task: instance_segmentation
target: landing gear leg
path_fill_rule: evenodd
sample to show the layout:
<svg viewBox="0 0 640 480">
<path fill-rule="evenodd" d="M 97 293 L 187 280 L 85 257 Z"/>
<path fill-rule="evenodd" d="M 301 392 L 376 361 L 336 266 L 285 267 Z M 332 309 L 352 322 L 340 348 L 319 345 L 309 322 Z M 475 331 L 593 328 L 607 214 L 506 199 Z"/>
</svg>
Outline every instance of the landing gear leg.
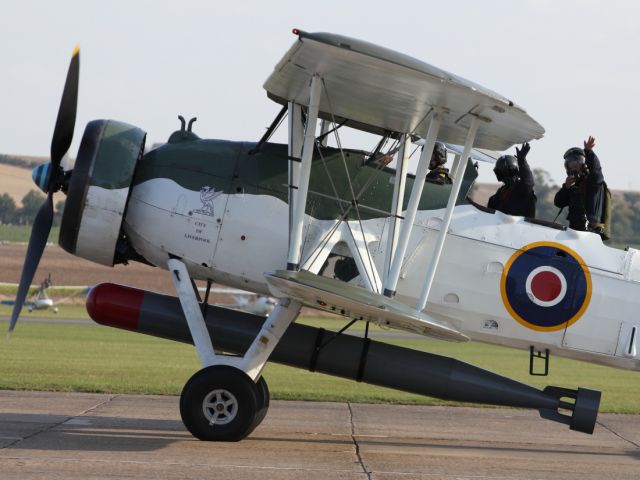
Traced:
<svg viewBox="0 0 640 480">
<path fill-rule="evenodd" d="M 181 393 L 180 410 L 183 423 L 194 436 L 202 440 L 238 441 L 250 434 L 265 418 L 269 405 L 270 396 L 268 387 L 261 375 L 266 362 L 288 327 L 300 315 L 301 303 L 283 298 L 264 323 L 256 338 L 242 357 L 231 357 L 215 353 L 212 340 L 207 328 L 184 263 L 177 259 L 169 259 L 168 264 L 195 345 L 203 368 L 191 377 Z"/>
</svg>

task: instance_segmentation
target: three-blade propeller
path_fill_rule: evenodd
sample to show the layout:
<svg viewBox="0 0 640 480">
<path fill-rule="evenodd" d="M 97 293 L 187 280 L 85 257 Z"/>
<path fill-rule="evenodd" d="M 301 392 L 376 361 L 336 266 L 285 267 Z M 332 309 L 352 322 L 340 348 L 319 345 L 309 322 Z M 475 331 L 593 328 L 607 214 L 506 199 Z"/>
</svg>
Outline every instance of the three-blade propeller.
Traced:
<svg viewBox="0 0 640 480">
<path fill-rule="evenodd" d="M 48 178 L 46 189 L 47 197 L 37 213 L 30 236 L 26 257 L 8 330 L 9 335 L 14 329 L 44 250 L 51 228 L 54 214 L 53 203 L 53 193 L 60 188 L 64 179 L 64 173 L 60 166 L 63 157 L 71 145 L 76 117 L 79 77 L 79 46 L 75 47 L 69 67 L 52 139 L 50 164 L 46 165 Z"/>
</svg>

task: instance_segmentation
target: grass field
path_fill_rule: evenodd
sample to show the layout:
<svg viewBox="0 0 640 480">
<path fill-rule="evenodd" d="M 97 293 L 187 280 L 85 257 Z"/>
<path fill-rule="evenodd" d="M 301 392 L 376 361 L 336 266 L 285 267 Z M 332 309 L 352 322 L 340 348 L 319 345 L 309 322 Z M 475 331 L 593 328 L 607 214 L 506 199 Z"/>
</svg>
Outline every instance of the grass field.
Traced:
<svg viewBox="0 0 640 480">
<path fill-rule="evenodd" d="M 86 287 L 54 287 L 47 288 L 47 294 L 52 297 L 64 297 L 72 295 L 79 295 L 86 291 Z M 0 295 L 14 297 L 17 293 L 17 284 L 6 284 L 0 283 Z M 29 290 L 29 295 L 30 295 L 37 291 L 39 287 L 33 286 Z"/>
<path fill-rule="evenodd" d="M 0 225 L 0 241 L 17 242 L 28 242 L 32 227 L 25 225 Z M 57 243 L 59 235 L 59 226 L 52 226 L 48 239 L 49 242 Z"/>
<path fill-rule="evenodd" d="M 57 314 L 53 313 L 51 309 L 43 310 L 35 310 L 31 312 L 28 312 L 27 308 L 23 308 L 20 318 L 52 318 L 77 319 L 85 319 L 89 322 L 91 321 L 88 316 L 84 304 L 80 305 L 56 305 L 59 310 Z M 0 305 L 0 318 L 9 318 L 11 314 L 13 307 L 12 305 Z"/>
<path fill-rule="evenodd" d="M 196 353 L 192 346 L 109 328 L 91 325 L 36 324 L 24 322 L 19 324 L 13 336 L 0 347 L 0 389 L 19 389 L 65 391 L 157 394 L 179 394 L 184 383 L 199 368 Z M 613 412 L 640 413 L 640 384 L 637 373 L 624 371 L 556 358 L 552 359 L 550 376 L 545 378 L 528 376 L 528 352 L 474 343 L 464 345 L 418 339 L 414 340 L 396 340 L 389 342 L 406 347 L 454 357 L 534 386 L 556 385 L 570 387 L 585 386 L 603 391 L 602 411 Z M 442 401 L 373 386 L 269 363 L 264 374 L 269 384 L 274 399 L 291 399 L 420 404 L 450 404 Z M 329 327 L 338 325 L 335 320 L 311 319 L 304 322 Z M 0 327 L 6 331 L 6 322 L 2 321 Z"/>
</svg>

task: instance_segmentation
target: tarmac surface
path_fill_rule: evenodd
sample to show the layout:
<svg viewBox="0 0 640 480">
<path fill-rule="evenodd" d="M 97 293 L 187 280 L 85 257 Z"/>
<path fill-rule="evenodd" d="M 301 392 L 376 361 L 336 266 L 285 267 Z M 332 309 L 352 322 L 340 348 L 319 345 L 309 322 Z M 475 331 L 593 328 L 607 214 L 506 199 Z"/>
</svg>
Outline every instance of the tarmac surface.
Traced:
<svg viewBox="0 0 640 480">
<path fill-rule="evenodd" d="M 273 401 L 266 419 L 247 440 L 236 443 L 214 443 L 197 441 L 185 430 L 179 418 L 178 397 L 0 391 L 0 478 L 5 479 L 258 479 L 475 479 L 640 479 L 640 416 L 602 414 L 593 436 L 571 431 L 565 426 L 540 419 L 537 412 L 510 409 L 375 405 L 319 402 Z"/>
</svg>

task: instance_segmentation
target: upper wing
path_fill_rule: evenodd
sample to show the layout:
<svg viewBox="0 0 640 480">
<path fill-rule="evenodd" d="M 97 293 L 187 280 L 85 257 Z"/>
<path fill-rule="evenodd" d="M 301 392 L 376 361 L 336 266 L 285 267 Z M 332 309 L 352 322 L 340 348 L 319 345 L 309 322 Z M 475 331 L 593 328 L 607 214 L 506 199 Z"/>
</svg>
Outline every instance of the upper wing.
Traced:
<svg viewBox="0 0 640 480">
<path fill-rule="evenodd" d="M 445 108 L 445 114 L 438 137 L 442 141 L 454 144 L 464 144 L 472 116 L 479 116 L 482 120 L 474 144 L 476 148 L 502 151 L 514 145 L 543 137 L 544 129 L 521 108 L 503 96 L 469 81 L 403 54 L 359 40 L 332 34 L 298 32 L 299 38 L 276 66 L 264 85 L 270 97 L 281 103 L 292 101 L 307 106 L 309 101 L 309 79 L 316 73 L 322 76 L 324 84 L 320 107 L 320 117 L 338 120 L 349 119 L 348 126 L 377 133 L 388 131 L 414 134 L 422 137 L 426 136 L 430 116 L 436 107 Z"/>
</svg>

